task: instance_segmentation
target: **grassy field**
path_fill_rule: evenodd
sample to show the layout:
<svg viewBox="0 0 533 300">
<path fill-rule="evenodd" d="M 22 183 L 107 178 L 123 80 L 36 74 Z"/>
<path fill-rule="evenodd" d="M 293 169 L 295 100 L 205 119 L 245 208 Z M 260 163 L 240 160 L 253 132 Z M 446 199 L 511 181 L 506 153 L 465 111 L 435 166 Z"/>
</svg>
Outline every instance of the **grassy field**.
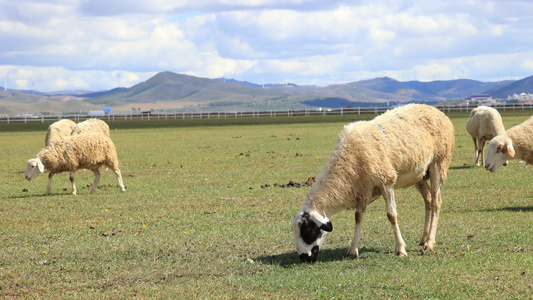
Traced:
<svg viewBox="0 0 533 300">
<path fill-rule="evenodd" d="M 290 224 L 309 188 L 261 186 L 305 181 L 318 173 L 332 149 L 343 124 L 353 121 L 358 116 L 343 116 L 249 119 L 118 121 L 109 123 L 117 149 L 127 191 L 120 193 L 113 173 L 102 168 L 101 187 L 91 196 L 87 187 L 94 179 L 90 171 L 77 171 L 78 196 L 71 196 L 68 174 L 54 176 L 53 195 L 46 195 L 47 172 L 30 183 L 23 178 L 25 163 L 43 147 L 46 123 L 0 124 L 0 297 L 56 299 L 61 298 L 103 299 L 146 298 L 199 298 L 366 299 L 375 298 L 508 299 L 531 298 L 533 293 L 533 167 L 515 160 L 493 173 L 474 167 L 473 143 L 465 130 L 466 112 L 449 115 L 456 129 L 456 149 L 443 191 L 443 204 L 435 251 L 422 254 L 417 243 L 422 234 L 424 214 L 423 201 L 414 188 L 397 190 L 399 225 L 408 247 L 408 257 L 400 259 L 394 255 L 394 236 L 386 215 L 384 200 L 379 199 L 368 208 L 363 227 L 363 246 L 359 260 L 348 259 L 345 254 L 353 233 L 353 212 L 344 212 L 333 217 L 334 231 L 327 236 L 318 263 L 302 265 L 294 249 Z M 502 113 L 506 129 L 531 117 L 531 110 Z"/>
</svg>

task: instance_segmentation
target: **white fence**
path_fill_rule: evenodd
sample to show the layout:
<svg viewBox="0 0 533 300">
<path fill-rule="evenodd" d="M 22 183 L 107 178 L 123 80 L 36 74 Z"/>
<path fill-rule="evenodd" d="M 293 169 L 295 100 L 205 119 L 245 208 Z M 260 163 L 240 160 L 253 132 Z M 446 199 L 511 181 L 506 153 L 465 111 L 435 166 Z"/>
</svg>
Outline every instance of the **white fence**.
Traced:
<svg viewBox="0 0 533 300">
<path fill-rule="evenodd" d="M 103 116 L 98 116 L 98 118 L 109 121 L 120 120 L 163 120 L 194 119 L 227 118 L 242 118 L 277 117 L 286 116 L 290 117 L 297 116 L 325 115 L 374 114 L 380 114 L 391 108 L 389 107 L 382 107 L 364 108 L 358 107 L 356 108 L 347 108 L 316 110 L 299 110 L 269 111 L 255 111 L 211 112 L 185 112 L 169 113 L 147 112 L 138 113 L 110 114 Z M 21 116 L 8 116 L 0 117 L 0 123 L 21 122 L 31 122 L 35 121 L 46 122 L 51 122 L 66 118 L 71 119 L 77 122 L 95 117 L 84 114 L 73 114 L 71 115 Z M 501 111 L 516 110 L 533 110 L 533 103 L 515 103 L 513 104 L 500 104 L 491 106 Z M 469 111 L 476 107 L 476 105 L 459 105 L 455 106 L 434 106 L 443 112 L 464 111 Z"/>
</svg>

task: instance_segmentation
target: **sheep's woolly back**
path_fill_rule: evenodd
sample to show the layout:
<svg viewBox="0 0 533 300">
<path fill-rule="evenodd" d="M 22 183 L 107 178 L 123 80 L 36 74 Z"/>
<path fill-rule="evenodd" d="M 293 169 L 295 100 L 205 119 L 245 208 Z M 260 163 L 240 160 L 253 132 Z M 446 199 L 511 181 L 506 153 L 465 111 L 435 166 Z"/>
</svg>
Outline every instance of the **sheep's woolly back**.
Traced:
<svg viewBox="0 0 533 300">
<path fill-rule="evenodd" d="M 106 135 L 104 136 L 110 137 L 110 130 L 108 125 L 104 121 L 94 118 L 96 119 L 89 119 L 85 121 L 81 122 L 77 124 L 72 132 L 72 135 L 90 133 L 100 133 Z"/>
<path fill-rule="evenodd" d="M 524 160 L 527 164 L 533 164 L 533 117 L 532 117 L 522 123 L 511 128 L 503 135 L 511 139 L 514 148 L 517 154 L 517 158 Z"/>
<path fill-rule="evenodd" d="M 485 138 L 485 140 L 490 140 L 496 136 L 504 133 L 505 131 L 501 116 L 497 110 L 493 108 L 485 106 L 480 106 L 475 108 L 471 111 L 469 119 L 466 123 L 466 127 L 467 131 L 473 138 L 480 139 Z"/>
<path fill-rule="evenodd" d="M 99 134 L 81 134 L 62 138 L 58 140 L 50 146 L 40 151 L 38 156 L 45 167 L 52 173 L 58 173 L 68 171 L 74 171 L 80 169 L 87 169 L 92 170 L 104 165 L 113 170 L 118 169 L 119 164 L 116 149 L 114 144 L 109 137 Z"/>
<path fill-rule="evenodd" d="M 66 136 L 70 136 L 76 125 L 77 124 L 73 121 L 68 119 L 63 119 L 56 122 L 55 122 L 48 127 L 47 133 L 45 139 L 45 145 L 47 146 L 51 145 L 51 143 L 60 138 Z"/>
<path fill-rule="evenodd" d="M 331 211 L 347 209 L 355 209 L 361 201 L 367 201 L 375 195 L 380 193 L 379 188 L 387 184 L 394 184 L 395 188 L 402 188 L 410 186 L 423 179 L 430 163 L 434 162 L 442 173 L 442 180 L 445 180 L 455 142 L 453 125 L 447 117 L 437 109 L 428 105 L 409 104 L 386 112 L 371 121 L 360 121 L 346 125 L 340 135 L 328 161 L 318 175 L 303 204 L 325 215 L 324 209 L 327 208 Z M 412 182 L 415 176 L 417 181 Z"/>
</svg>

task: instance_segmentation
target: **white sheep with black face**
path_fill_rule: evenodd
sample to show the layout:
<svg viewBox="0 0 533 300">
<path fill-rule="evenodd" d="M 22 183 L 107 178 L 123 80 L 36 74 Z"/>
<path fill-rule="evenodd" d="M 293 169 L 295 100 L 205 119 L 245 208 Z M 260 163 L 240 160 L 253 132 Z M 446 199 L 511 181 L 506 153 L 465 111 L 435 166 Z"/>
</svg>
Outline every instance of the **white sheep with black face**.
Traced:
<svg viewBox="0 0 533 300">
<path fill-rule="evenodd" d="M 394 190 L 415 185 L 425 202 L 425 226 L 420 244 L 426 252 L 433 250 L 441 205 L 441 197 L 440 188 L 446 178 L 455 142 L 453 125 L 445 115 L 435 108 L 426 105 L 410 104 L 389 111 L 371 121 L 362 121 L 348 124 L 340 134 L 330 157 L 316 179 L 303 202 L 302 209 L 297 213 L 292 222 L 296 250 L 302 261 L 313 262 L 318 259 L 318 254 L 326 233 L 334 230 L 329 217 L 346 209 L 355 209 L 355 227 L 354 236 L 348 251 L 349 256 L 358 257 L 360 249 L 361 227 L 366 206 L 382 195 L 385 199 L 388 218 L 393 228 L 396 242 L 395 253 L 400 256 L 407 256 L 406 245 L 401 235 L 398 224 Z"/>
<path fill-rule="evenodd" d="M 295 240 L 296 249 L 299 254 L 302 261 L 309 261 L 314 262 L 318 260 L 318 256 L 319 248 L 323 242 L 327 232 L 331 232 L 333 229 L 331 221 L 329 219 L 325 218 L 315 211 L 307 208 L 302 208 L 296 215 L 292 224 Z M 316 225 L 320 223 L 320 227 Z"/>
<path fill-rule="evenodd" d="M 489 142 L 487 152 L 485 158 L 485 169 L 494 172 L 501 165 L 505 165 L 506 160 L 515 159 L 519 159 L 524 161 L 529 164 L 533 164 L 533 117 L 532 117 L 520 124 L 511 128 L 504 133 L 495 137 Z"/>
</svg>

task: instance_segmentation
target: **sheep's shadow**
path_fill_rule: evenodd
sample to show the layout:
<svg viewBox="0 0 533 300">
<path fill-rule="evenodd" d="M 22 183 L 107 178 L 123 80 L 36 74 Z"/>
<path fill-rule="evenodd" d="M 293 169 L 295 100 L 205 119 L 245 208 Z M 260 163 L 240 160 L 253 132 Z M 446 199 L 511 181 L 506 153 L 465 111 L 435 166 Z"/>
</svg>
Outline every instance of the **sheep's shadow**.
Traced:
<svg viewBox="0 0 533 300">
<path fill-rule="evenodd" d="M 515 212 L 533 212 L 533 206 L 511 206 L 509 207 L 504 207 L 488 209 L 483 210 L 483 211 L 490 212 L 500 212 L 504 211 Z"/>
<path fill-rule="evenodd" d="M 461 166 L 453 166 L 448 169 L 452 170 L 456 170 L 467 169 L 472 169 L 476 167 L 473 165 L 463 165 Z"/>
<path fill-rule="evenodd" d="M 16 199 L 35 198 L 45 197 L 56 196 L 73 196 L 70 192 L 66 192 L 62 193 L 58 192 L 54 192 L 50 194 L 45 193 L 33 194 L 29 193 L 27 194 L 13 195 L 5 197 L 5 198 L 10 199 Z"/>
<path fill-rule="evenodd" d="M 264 264 L 273 265 L 278 265 L 285 268 L 290 268 L 296 265 L 302 264 L 300 259 L 296 252 L 289 252 L 276 255 L 264 256 L 260 256 L 253 259 Z M 338 248 L 334 249 L 328 249 L 320 250 L 318 262 L 326 262 L 356 259 L 350 257 L 346 255 L 347 248 Z M 369 252 L 379 253 L 382 251 L 372 248 L 362 247 L 360 253 L 361 256 Z"/>
</svg>

